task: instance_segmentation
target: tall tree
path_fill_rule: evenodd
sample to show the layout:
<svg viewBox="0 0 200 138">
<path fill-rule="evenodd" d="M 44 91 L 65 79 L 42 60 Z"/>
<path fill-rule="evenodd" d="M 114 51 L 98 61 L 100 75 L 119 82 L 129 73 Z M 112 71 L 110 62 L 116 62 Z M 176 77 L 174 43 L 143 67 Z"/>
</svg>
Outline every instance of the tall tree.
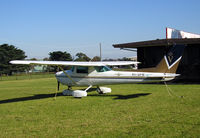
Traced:
<svg viewBox="0 0 200 138">
<path fill-rule="evenodd" d="M 91 60 L 86 54 L 79 52 L 81 53 L 78 53 L 76 54 L 77 58 L 76 57 L 75 61 L 90 61 Z"/>
<path fill-rule="evenodd" d="M 0 45 L 0 74 L 6 74 L 11 75 L 13 71 L 14 72 L 20 72 L 25 71 L 26 68 L 27 70 L 27 66 L 23 65 L 13 65 L 9 63 L 9 61 L 14 60 L 22 60 L 26 58 L 25 53 L 23 50 L 19 49 L 12 45 L 5 44 L 1 44 L 3 45 Z"/>
</svg>

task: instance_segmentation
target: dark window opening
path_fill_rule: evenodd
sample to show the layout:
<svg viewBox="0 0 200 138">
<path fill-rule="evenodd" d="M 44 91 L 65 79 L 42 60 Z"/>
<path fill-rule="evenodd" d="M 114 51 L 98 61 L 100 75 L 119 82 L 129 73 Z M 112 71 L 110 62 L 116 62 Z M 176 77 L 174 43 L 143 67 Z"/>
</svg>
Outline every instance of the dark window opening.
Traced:
<svg viewBox="0 0 200 138">
<path fill-rule="evenodd" d="M 88 67 L 86 67 L 78 66 L 77 69 L 77 73 L 88 73 Z"/>
</svg>

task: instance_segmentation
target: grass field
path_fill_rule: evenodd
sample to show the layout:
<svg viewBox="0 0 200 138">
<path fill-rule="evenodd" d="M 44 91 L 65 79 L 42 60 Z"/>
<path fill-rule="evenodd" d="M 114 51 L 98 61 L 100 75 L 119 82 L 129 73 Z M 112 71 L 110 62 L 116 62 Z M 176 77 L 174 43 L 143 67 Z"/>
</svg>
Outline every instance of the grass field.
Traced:
<svg viewBox="0 0 200 138">
<path fill-rule="evenodd" d="M 59 93 L 55 101 L 54 96 L 56 88 L 56 81 L 54 77 L 49 78 L 5 81 L 0 81 L 0 137 L 200 137 L 200 85 L 169 85 L 169 86 L 177 96 L 170 96 L 166 90 L 165 85 L 155 85 L 151 84 L 137 85 L 119 85 L 107 86 L 112 88 L 112 94 L 99 95 L 93 90 L 88 93 L 88 97 L 80 99 L 77 99 L 70 96 L 63 96 Z M 67 87 L 61 86 L 61 91 Z"/>
</svg>

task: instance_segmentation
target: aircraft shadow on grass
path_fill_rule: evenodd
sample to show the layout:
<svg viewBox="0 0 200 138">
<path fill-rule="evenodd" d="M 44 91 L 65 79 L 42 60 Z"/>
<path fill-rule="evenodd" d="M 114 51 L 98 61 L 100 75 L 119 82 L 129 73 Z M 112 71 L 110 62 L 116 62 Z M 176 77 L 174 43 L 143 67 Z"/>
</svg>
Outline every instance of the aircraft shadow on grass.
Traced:
<svg viewBox="0 0 200 138">
<path fill-rule="evenodd" d="M 23 97 L 8 99 L 4 100 L 0 100 L 0 104 L 12 103 L 17 102 L 27 101 L 32 100 L 36 100 L 48 98 L 55 97 L 55 95 L 56 93 L 51 93 L 53 94 L 38 94 L 31 96 Z M 124 100 L 134 98 L 138 98 L 138 97 L 150 95 L 152 93 L 138 93 L 136 94 L 124 95 L 116 94 L 118 95 L 114 94 L 88 94 L 88 96 L 106 97 L 115 97 L 112 99 L 117 100 Z M 62 96 L 64 95 L 61 93 L 57 93 L 57 96 L 57 97 Z M 89 92 L 91 92 L 90 90 Z"/>
<path fill-rule="evenodd" d="M 55 93 L 51 93 L 53 94 L 39 94 L 31 96 L 26 97 L 12 98 L 13 99 L 0 100 L 0 104 L 11 103 L 15 102 L 19 102 L 33 100 L 43 99 L 53 97 L 55 97 Z M 62 93 L 57 93 L 57 97 L 60 96 L 62 96 Z"/>
<path fill-rule="evenodd" d="M 152 93 L 138 93 L 134 94 L 127 95 L 115 94 L 88 94 L 88 96 L 96 96 L 100 97 L 98 96 L 107 97 L 115 97 L 112 99 L 117 100 L 124 100 L 134 98 L 138 98 L 138 97 L 150 95 Z M 87 91 L 89 92 L 96 91 L 96 89 L 94 88 L 92 88 Z"/>
<path fill-rule="evenodd" d="M 112 99 L 117 100 L 125 100 L 134 98 L 138 98 L 138 97 L 150 95 L 152 93 L 135 93 L 137 94 L 124 95 L 116 94 L 118 95 L 114 94 L 108 94 L 110 95 L 104 94 L 91 94 L 87 96 L 97 96 L 100 97 L 98 96 L 105 97 L 115 97 Z"/>
</svg>

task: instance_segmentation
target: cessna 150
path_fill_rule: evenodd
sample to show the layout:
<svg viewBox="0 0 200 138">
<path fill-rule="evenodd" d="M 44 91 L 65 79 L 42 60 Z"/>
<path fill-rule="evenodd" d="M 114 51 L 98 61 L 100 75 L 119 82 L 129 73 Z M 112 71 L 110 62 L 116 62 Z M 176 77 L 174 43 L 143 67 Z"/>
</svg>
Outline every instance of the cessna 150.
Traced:
<svg viewBox="0 0 200 138">
<path fill-rule="evenodd" d="M 183 51 L 185 46 L 181 45 L 174 45 L 163 58 L 156 67 L 152 68 L 139 69 L 135 71 L 127 72 L 129 71 L 115 71 L 111 70 L 108 66 L 113 66 L 137 64 L 140 62 L 125 61 L 105 62 L 84 62 L 62 61 L 37 61 L 15 60 L 9 62 L 12 64 L 22 64 L 41 65 L 45 65 L 58 66 L 62 71 L 56 73 L 55 75 L 58 82 L 58 91 L 59 89 L 59 84 L 67 85 L 68 89 L 63 91 L 63 95 L 71 95 L 75 97 L 82 97 L 87 96 L 87 91 L 93 86 L 97 86 L 97 92 L 101 94 L 106 93 L 110 93 L 112 89 L 105 87 L 98 87 L 104 85 L 121 84 L 144 83 L 150 83 L 155 82 L 168 81 L 173 79 L 180 74 L 176 74 L 177 68 L 182 56 Z M 71 86 L 90 86 L 85 90 L 71 90 Z M 71 70 L 64 70 L 61 66 L 72 66 Z"/>
</svg>

